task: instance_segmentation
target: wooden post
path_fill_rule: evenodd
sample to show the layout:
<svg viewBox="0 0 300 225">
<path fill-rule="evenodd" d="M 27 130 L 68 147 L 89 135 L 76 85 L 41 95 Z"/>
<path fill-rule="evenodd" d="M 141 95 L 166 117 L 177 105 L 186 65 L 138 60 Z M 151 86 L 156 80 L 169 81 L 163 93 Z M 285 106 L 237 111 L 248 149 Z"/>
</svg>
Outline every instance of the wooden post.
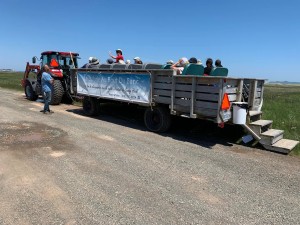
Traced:
<svg viewBox="0 0 300 225">
<path fill-rule="evenodd" d="M 172 76 L 172 80 L 171 95 L 171 114 L 175 115 L 176 113 L 176 111 L 174 110 L 175 94 L 176 77 L 175 75 L 174 75 Z"/>
<path fill-rule="evenodd" d="M 223 79 L 219 79 L 219 91 L 218 106 L 217 121 L 218 124 L 223 122 L 223 118 L 221 118 L 220 114 L 221 110 L 221 106 L 223 98 L 223 96 L 226 91 L 226 87 L 224 87 Z"/>
<path fill-rule="evenodd" d="M 157 76 L 156 75 L 151 73 L 152 72 L 149 72 L 150 76 L 150 106 L 154 105 L 153 102 L 154 104 L 153 97 L 153 88 L 154 84 L 153 86 L 154 80 L 156 78 L 153 78 Z"/>
<path fill-rule="evenodd" d="M 194 77 L 196 76 L 192 77 L 192 88 L 191 97 L 190 112 L 190 118 L 195 118 L 197 117 L 195 113 L 194 115 L 194 109 L 195 97 L 196 81 L 196 77 Z"/>
<path fill-rule="evenodd" d="M 251 95 L 250 101 L 251 99 L 250 106 L 251 104 L 251 109 L 249 110 L 253 110 L 255 105 L 254 106 L 255 102 L 257 87 L 257 80 L 252 80 L 251 85 L 252 86 L 251 89 L 251 93 L 250 97 Z"/>
<path fill-rule="evenodd" d="M 261 85 L 261 89 L 260 102 L 261 107 L 262 105 L 263 100 L 264 88 L 264 82 L 265 82 L 263 79 L 262 81 L 260 81 Z"/>
<path fill-rule="evenodd" d="M 238 88 L 236 100 L 237 102 L 241 102 L 242 100 L 242 96 L 243 90 L 244 80 L 242 79 L 240 79 L 238 83 Z"/>
</svg>

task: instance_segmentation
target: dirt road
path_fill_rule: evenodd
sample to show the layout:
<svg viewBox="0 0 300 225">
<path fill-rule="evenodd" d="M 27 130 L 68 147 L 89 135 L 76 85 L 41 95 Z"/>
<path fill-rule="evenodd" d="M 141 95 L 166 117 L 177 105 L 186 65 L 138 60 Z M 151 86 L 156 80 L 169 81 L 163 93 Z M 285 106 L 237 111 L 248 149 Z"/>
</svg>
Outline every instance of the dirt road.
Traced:
<svg viewBox="0 0 300 225">
<path fill-rule="evenodd" d="M 139 117 L 115 116 L 122 108 L 109 107 L 98 118 L 83 117 L 81 108 L 68 105 L 53 106 L 54 114 L 44 115 L 39 112 L 43 105 L 41 102 L 31 102 L 24 99 L 23 93 L 0 89 L 0 224 L 126 224 L 300 224 L 300 159 L 236 145 L 217 140 L 192 136 L 187 130 L 160 135 L 146 131 Z M 129 114 L 136 114 L 129 109 Z"/>
</svg>

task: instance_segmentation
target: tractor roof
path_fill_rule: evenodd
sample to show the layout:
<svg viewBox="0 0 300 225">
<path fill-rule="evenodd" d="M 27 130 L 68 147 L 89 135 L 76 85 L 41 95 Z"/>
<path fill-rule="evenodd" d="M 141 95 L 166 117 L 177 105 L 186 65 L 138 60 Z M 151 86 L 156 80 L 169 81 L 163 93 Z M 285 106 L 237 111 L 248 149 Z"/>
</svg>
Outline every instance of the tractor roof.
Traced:
<svg viewBox="0 0 300 225">
<path fill-rule="evenodd" d="M 70 56 L 71 53 L 72 55 L 73 56 L 79 56 L 79 55 L 78 53 L 70 52 L 65 52 L 51 51 L 44 51 L 46 52 L 42 52 L 41 55 L 51 55 L 55 54 L 65 56 Z"/>
</svg>

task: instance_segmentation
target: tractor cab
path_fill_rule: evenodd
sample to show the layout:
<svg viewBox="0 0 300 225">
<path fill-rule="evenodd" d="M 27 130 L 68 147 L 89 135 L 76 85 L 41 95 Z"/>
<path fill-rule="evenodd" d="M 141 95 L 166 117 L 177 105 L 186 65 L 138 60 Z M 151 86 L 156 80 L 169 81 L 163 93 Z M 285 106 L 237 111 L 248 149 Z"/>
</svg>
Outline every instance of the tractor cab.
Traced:
<svg viewBox="0 0 300 225">
<path fill-rule="evenodd" d="M 64 52 L 46 51 L 48 52 L 43 52 L 42 51 L 40 61 L 41 59 L 41 67 L 44 65 L 48 65 L 50 69 L 50 72 L 56 76 L 57 77 L 62 77 L 69 74 L 70 69 L 77 68 L 78 68 L 78 60 L 77 60 L 79 55 L 78 53 Z M 35 56 L 33 59 L 33 63 L 35 63 Z"/>
</svg>

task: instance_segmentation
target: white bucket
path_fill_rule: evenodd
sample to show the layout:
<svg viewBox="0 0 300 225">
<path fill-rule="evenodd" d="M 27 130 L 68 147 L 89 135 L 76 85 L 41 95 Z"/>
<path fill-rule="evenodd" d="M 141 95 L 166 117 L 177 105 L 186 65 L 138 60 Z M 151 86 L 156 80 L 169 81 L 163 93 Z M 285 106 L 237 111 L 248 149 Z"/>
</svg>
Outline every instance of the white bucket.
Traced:
<svg viewBox="0 0 300 225">
<path fill-rule="evenodd" d="M 233 123 L 236 124 L 244 124 L 246 123 L 246 119 L 247 113 L 248 103 L 244 102 L 234 102 L 232 103 L 233 107 Z"/>
</svg>

